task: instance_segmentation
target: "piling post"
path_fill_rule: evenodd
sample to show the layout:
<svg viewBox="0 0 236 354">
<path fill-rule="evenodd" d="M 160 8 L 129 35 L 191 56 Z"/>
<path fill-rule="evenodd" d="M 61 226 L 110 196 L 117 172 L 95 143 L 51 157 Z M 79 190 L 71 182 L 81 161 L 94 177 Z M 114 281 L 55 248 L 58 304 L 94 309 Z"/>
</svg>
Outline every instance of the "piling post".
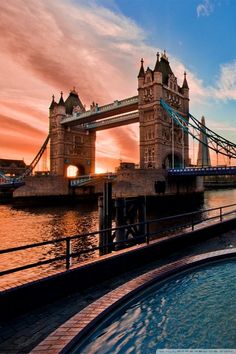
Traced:
<svg viewBox="0 0 236 354">
<path fill-rule="evenodd" d="M 119 198 L 115 199 L 115 211 L 116 211 L 115 215 L 116 227 L 119 227 L 125 225 L 125 199 L 123 198 Z M 125 240 L 125 228 L 121 228 L 121 229 L 116 230 L 116 242 L 124 242 Z M 116 249 L 118 249 L 122 248 L 122 244 L 118 244 L 117 246 L 116 244 Z"/>
<path fill-rule="evenodd" d="M 105 182 L 104 184 L 103 193 L 103 197 L 100 197 L 98 201 L 99 217 L 99 230 L 111 229 L 112 225 L 112 183 L 110 182 Z M 102 232 L 99 233 L 99 246 L 103 248 L 100 249 L 100 255 L 103 255 L 108 253 L 111 251 L 111 247 L 106 246 L 106 245 L 111 243 L 112 241 L 112 237 L 111 232 L 112 231 L 109 230 Z"/>
<path fill-rule="evenodd" d="M 139 228 L 139 233 L 140 237 L 142 234 L 144 237 L 140 239 L 140 242 L 143 242 L 145 240 L 146 230 L 146 224 L 145 226 L 146 218 L 146 198 L 142 197 L 140 197 L 138 203 L 138 222 L 140 223 Z"/>
</svg>

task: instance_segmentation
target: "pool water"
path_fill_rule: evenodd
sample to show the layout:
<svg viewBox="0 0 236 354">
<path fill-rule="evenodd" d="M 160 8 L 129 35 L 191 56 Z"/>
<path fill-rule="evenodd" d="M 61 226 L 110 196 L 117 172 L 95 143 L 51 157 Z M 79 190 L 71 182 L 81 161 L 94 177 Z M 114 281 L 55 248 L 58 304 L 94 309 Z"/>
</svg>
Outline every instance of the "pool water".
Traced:
<svg viewBox="0 0 236 354">
<path fill-rule="evenodd" d="M 72 353 L 97 353 L 101 354 L 130 353 L 156 353 L 156 349 L 193 349 L 236 348 L 236 260 L 230 260 L 217 263 L 209 264 L 202 267 L 193 269 L 187 273 L 182 273 L 166 282 L 153 286 L 146 290 L 111 317 L 109 321 L 99 326 L 83 345 L 76 348 Z"/>
</svg>

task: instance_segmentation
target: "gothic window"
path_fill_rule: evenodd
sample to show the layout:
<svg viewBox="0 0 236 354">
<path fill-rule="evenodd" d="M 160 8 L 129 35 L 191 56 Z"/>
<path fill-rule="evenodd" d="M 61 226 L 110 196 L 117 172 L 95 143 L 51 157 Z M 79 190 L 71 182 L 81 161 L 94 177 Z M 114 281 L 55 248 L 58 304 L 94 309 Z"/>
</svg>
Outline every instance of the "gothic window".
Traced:
<svg viewBox="0 0 236 354">
<path fill-rule="evenodd" d="M 152 162 L 152 152 L 150 147 L 148 150 L 148 162 Z"/>
<path fill-rule="evenodd" d="M 147 163 L 148 161 L 148 150 L 146 147 L 144 157 L 144 162 Z"/>
<path fill-rule="evenodd" d="M 152 162 L 156 161 L 155 160 L 155 151 L 153 147 L 152 149 Z"/>
</svg>

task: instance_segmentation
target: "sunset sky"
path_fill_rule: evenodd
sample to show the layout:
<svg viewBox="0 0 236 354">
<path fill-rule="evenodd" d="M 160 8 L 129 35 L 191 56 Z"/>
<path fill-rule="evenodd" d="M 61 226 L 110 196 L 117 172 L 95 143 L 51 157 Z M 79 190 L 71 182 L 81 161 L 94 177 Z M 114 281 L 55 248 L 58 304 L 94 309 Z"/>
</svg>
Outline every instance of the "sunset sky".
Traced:
<svg viewBox="0 0 236 354">
<path fill-rule="evenodd" d="M 173 71 L 181 84 L 185 69 L 190 89 L 190 112 L 198 118 L 205 114 L 207 126 L 236 143 L 236 43 L 234 38 L 236 31 L 236 0 L 97 0 L 8 0 L 0 2 L 0 43 L 1 47 L 0 60 L 1 69 L 0 82 L 0 158 L 24 159 L 28 164 L 33 159 L 48 134 L 48 109 L 53 93 L 58 101 L 62 89 L 65 99 L 70 89 L 75 86 L 83 103 L 88 107 L 93 100 L 100 105 L 137 94 L 137 75 L 140 65 L 140 57 L 144 58 L 145 66 L 155 67 L 156 52 L 166 50 Z M 97 169 L 110 170 L 122 160 L 138 162 L 138 124 L 97 133 Z"/>
</svg>

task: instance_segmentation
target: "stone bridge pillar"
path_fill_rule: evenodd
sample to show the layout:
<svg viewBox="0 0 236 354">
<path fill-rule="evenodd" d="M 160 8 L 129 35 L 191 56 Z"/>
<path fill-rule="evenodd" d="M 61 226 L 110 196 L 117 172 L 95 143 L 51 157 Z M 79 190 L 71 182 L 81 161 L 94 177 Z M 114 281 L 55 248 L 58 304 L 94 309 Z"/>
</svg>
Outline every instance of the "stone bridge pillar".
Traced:
<svg viewBox="0 0 236 354">
<path fill-rule="evenodd" d="M 49 109 L 49 121 L 50 143 L 50 172 L 55 175 L 67 177 L 67 167 L 71 165 L 78 167 L 78 175 L 90 174 L 95 172 L 95 148 L 96 132 L 88 132 L 82 127 L 71 127 L 62 125 L 61 121 L 66 114 L 72 114 L 75 108 L 77 112 L 79 111 L 83 112 L 85 110 L 80 100 L 76 91 L 72 90 L 64 103 L 64 101 L 61 92 L 61 98 L 57 104 L 54 100 L 54 96 Z"/>
</svg>

